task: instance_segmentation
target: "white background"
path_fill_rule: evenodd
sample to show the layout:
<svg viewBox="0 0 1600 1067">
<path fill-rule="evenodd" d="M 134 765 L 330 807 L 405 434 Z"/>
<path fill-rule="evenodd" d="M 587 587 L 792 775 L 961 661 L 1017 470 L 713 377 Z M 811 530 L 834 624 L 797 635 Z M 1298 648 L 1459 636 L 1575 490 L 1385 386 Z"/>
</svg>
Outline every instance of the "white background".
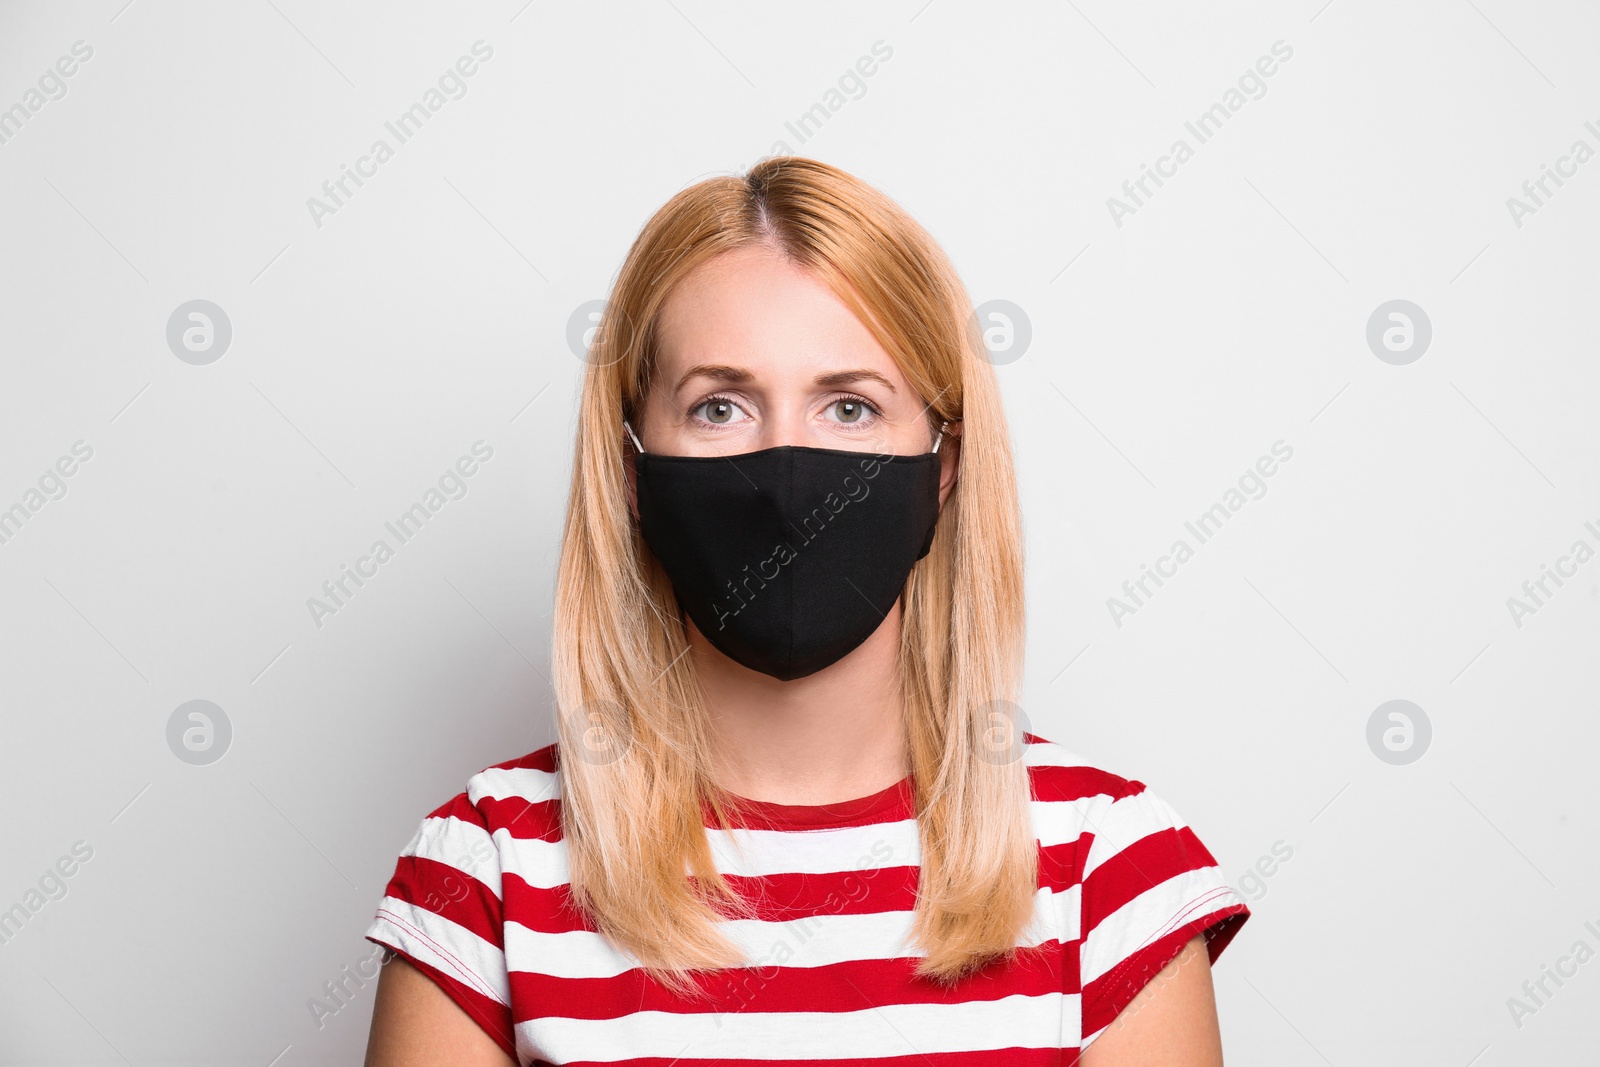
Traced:
<svg viewBox="0 0 1600 1067">
<path fill-rule="evenodd" d="M 1576 1064 L 1600 1037 L 1600 959 L 1537 1002 L 1522 989 L 1581 941 L 1600 952 L 1596 698 L 1600 560 L 1589 561 L 1518 625 L 1506 602 L 1581 539 L 1600 549 L 1593 306 L 1600 161 L 1589 161 L 1518 225 L 1506 202 L 1600 125 L 1594 6 L 1493 0 L 1176 3 L 761 5 L 664 0 L 617 5 L 111 1 L 0 6 L 0 109 L 12 106 L 80 39 L 94 54 L 0 149 L 0 509 L 17 504 L 80 439 L 94 454 L 0 548 L 1 910 L 21 902 L 78 840 L 94 853 L 0 950 L 0 1063 L 294 1065 L 360 1062 L 373 985 L 319 1027 L 308 1002 L 371 949 L 361 934 L 415 824 L 477 771 L 554 739 L 547 674 L 551 594 L 582 366 L 566 340 L 574 311 L 604 296 L 637 229 L 677 189 L 785 149 L 845 167 L 900 201 L 944 244 L 977 302 L 1009 300 L 1026 314 L 1032 342 L 999 356 L 1027 522 L 1030 628 L 1025 706 L 1033 730 L 1151 786 L 1191 823 L 1236 885 L 1277 846 L 1293 857 L 1247 885 L 1254 916 L 1215 968 L 1229 1065 Z M 448 504 L 320 628 L 306 605 L 480 439 L 495 453 Z M 1281 439 L 1294 455 L 1137 613 L 1116 624 L 1106 604 Z M 465 87 L 319 226 L 308 205 L 479 41 L 494 49 Z M 167 747 L 168 718 L 194 698 L 221 706 L 234 730 L 224 759 L 192 767 Z M 195 298 L 224 308 L 234 336 L 222 359 L 191 366 L 167 346 L 168 316 Z M 1367 318 L 1395 298 L 1424 308 L 1434 336 L 1420 360 L 1392 366 L 1367 346 Z M 1389 699 L 1415 701 L 1433 729 L 1423 758 L 1393 766 L 1368 746 L 1368 720 Z M 1204 145 L 1185 129 L 1280 40 L 1294 52 Z M 1195 155 L 1118 226 L 1106 203 L 1181 137 Z M 877 40 L 893 51 L 871 77 L 830 96 Z M 820 103 L 827 119 L 803 141 L 785 127 Z M 1514 1022 L 1510 997 L 1538 1009 Z"/>
</svg>

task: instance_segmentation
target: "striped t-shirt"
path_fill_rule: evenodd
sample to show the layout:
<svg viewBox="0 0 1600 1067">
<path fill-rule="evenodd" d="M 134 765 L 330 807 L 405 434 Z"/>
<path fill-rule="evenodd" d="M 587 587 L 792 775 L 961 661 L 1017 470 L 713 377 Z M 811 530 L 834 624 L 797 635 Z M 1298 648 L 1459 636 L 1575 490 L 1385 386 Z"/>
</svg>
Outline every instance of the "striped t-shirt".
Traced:
<svg viewBox="0 0 1600 1067">
<path fill-rule="evenodd" d="M 555 744 L 472 775 L 464 791 L 426 817 L 403 851 L 366 937 L 394 949 L 435 981 L 520 1064 L 623 1064 L 638 1067 L 871 1063 L 877 1067 L 1032 1067 L 1076 1063 L 1078 1056 L 1188 940 L 1204 932 L 1214 962 L 1251 913 L 1179 814 L 1142 784 L 1096 768 L 1059 745 L 1027 733 L 1025 755 L 1032 788 L 1031 817 L 1039 848 L 1039 878 L 1029 944 L 1043 948 L 993 965 L 948 988 L 912 976 L 920 951 L 909 940 L 920 853 L 909 778 L 874 795 L 822 807 L 748 801 L 744 824 L 728 832 L 706 826 L 717 867 L 762 908 L 757 919 L 726 919 L 721 927 L 747 954 L 753 966 L 717 971 L 707 1000 L 682 1000 L 646 976 L 570 903 Z"/>
</svg>

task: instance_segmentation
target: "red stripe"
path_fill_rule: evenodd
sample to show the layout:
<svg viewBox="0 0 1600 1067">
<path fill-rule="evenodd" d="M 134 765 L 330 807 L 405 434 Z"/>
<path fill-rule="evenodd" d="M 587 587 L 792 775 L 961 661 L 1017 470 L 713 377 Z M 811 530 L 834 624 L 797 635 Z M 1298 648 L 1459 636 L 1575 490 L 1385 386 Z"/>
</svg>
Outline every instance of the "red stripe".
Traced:
<svg viewBox="0 0 1600 1067">
<path fill-rule="evenodd" d="M 914 817 L 914 787 L 911 775 L 868 796 L 823 805 L 797 805 L 755 800 L 734 796 L 728 802 L 728 816 L 732 826 L 782 831 L 821 828 L 834 829 L 905 820 Z M 709 803 L 702 803 L 702 819 L 708 827 L 718 825 Z"/>
<path fill-rule="evenodd" d="M 1085 855 L 1092 841 L 1092 834 L 1082 834 L 1078 839 L 1048 846 L 1040 845 L 1038 849 L 1039 859 L 1038 887 L 1051 889 L 1056 892 L 1064 892 L 1078 884 L 1078 872 L 1080 868 L 1080 856 Z"/>
<path fill-rule="evenodd" d="M 429 813 L 427 818 L 441 818 L 454 817 L 476 825 L 482 825 L 482 818 L 476 810 L 465 792 L 460 792 Z"/>
<path fill-rule="evenodd" d="M 490 834 L 503 830 L 515 839 L 557 841 L 562 840 L 559 798 L 531 801 L 522 797 L 497 798 L 486 796 L 477 801 L 478 819 Z"/>
<path fill-rule="evenodd" d="M 474 821 L 481 822 L 489 833 L 504 829 L 514 838 L 555 842 L 562 839 L 560 798 L 533 799 L 517 796 L 499 798 L 486 796 L 477 801 Z M 1077 800 L 1102 795 L 1120 797 L 1131 783 L 1142 790 L 1144 786 L 1092 767 L 1029 766 L 1028 770 L 1032 799 L 1053 802 Z M 900 784 L 870 798 L 875 802 L 851 817 L 831 820 L 826 824 L 832 828 L 898 821 L 912 816 Z M 498 766 L 494 769 L 534 769 L 552 772 L 547 748 Z M 793 829 L 774 820 L 769 824 L 751 817 L 744 823 L 754 828 Z M 781 811 L 789 806 L 758 803 L 749 813 L 755 816 L 764 811 Z M 454 800 L 434 814 L 459 811 Z"/>
<path fill-rule="evenodd" d="M 419 856 L 401 856 L 386 890 L 386 895 L 407 902 L 451 921 L 502 949 L 501 902 L 487 885 L 451 865 Z"/>
<path fill-rule="evenodd" d="M 782 873 L 753 877 L 730 875 L 723 876 L 742 898 L 753 903 L 757 919 L 774 922 L 828 915 L 858 915 L 911 910 L 915 907 L 920 868 L 903 866 L 821 873 Z"/>
<path fill-rule="evenodd" d="M 556 1017 L 589 1020 L 616 1019 L 642 1010 L 688 1015 L 729 1013 L 844 1012 L 891 1005 L 954 1004 L 996 1000 L 1013 995 L 1040 996 L 1077 989 L 1076 950 L 1053 939 L 1035 951 L 1020 950 L 1011 968 L 996 963 L 949 988 L 912 976 L 917 957 L 842 962 L 814 967 L 793 967 L 770 963 L 715 972 L 698 979 L 709 995 L 703 999 L 679 998 L 636 968 L 608 978 L 559 978 L 533 972 L 514 971 L 509 974 L 512 1003 L 537 1013 L 518 1018 Z"/>
<path fill-rule="evenodd" d="M 576 931 L 595 931 L 596 928 L 587 912 L 580 911 L 573 900 L 569 884 L 564 884 L 553 888 L 545 888 L 531 885 L 515 873 L 502 873 L 502 886 L 505 914 L 509 919 L 531 930 L 543 933 L 562 933 Z"/>
<path fill-rule="evenodd" d="M 1083 925 L 1081 936 L 1086 938 L 1105 918 L 1150 889 L 1177 875 L 1197 869 L 1216 866 L 1216 861 L 1189 827 L 1169 828 L 1146 836 L 1124 848 L 1099 866 L 1084 880 L 1082 889 Z"/>
<path fill-rule="evenodd" d="M 493 765 L 484 769 L 499 770 L 532 769 L 555 773 L 557 769 L 558 743 L 553 742 L 541 748 L 517 758 Z"/>
<path fill-rule="evenodd" d="M 759 877 L 724 876 L 737 893 L 753 905 L 755 917 L 763 921 L 780 922 L 827 915 L 870 914 L 894 911 L 910 911 L 915 907 L 919 869 L 913 865 L 863 870 L 807 874 L 785 873 Z M 586 914 L 579 911 L 573 902 L 569 884 L 548 888 L 531 885 L 515 873 L 507 872 L 501 877 L 505 914 L 521 925 L 546 934 L 595 929 Z M 726 917 L 736 917 L 732 911 L 724 909 Z"/>
<path fill-rule="evenodd" d="M 1057 766 L 1029 765 L 1028 770 L 1033 799 L 1052 802 L 1071 801 L 1103 795 L 1119 798 L 1130 783 L 1127 779 L 1093 767 L 1079 766 L 1066 767 Z"/>
</svg>

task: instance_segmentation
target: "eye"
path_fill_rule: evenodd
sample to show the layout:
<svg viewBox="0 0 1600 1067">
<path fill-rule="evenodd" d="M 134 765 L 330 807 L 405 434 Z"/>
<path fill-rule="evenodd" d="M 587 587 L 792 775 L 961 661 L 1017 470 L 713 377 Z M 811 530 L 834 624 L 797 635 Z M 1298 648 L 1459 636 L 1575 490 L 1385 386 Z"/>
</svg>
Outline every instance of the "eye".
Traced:
<svg viewBox="0 0 1600 1067">
<path fill-rule="evenodd" d="M 857 425 L 871 421 L 871 417 L 882 414 L 871 402 L 858 395 L 850 394 L 830 402 L 829 409 L 837 413 L 838 418 L 830 420 L 846 425 Z"/>
<path fill-rule="evenodd" d="M 725 396 L 712 396 L 695 404 L 688 413 L 693 416 L 707 408 L 709 413 L 697 416 L 704 421 L 713 425 L 726 425 L 735 421 L 732 413 L 743 410 L 732 399 Z"/>
</svg>

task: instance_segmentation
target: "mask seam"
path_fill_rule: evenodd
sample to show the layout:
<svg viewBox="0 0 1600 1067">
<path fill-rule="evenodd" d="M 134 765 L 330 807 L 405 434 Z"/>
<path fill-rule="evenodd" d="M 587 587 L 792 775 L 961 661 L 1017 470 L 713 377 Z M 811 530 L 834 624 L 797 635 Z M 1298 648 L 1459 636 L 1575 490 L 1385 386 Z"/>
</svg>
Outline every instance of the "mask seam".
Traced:
<svg viewBox="0 0 1600 1067">
<path fill-rule="evenodd" d="M 787 591 L 789 601 L 788 610 L 789 620 L 787 630 L 788 647 L 785 661 L 790 672 L 795 669 L 794 656 L 794 649 L 796 618 L 796 592 L 797 585 L 792 571 L 783 587 Z M 783 510 L 786 515 L 793 517 L 795 500 L 794 485 L 796 464 L 794 452 L 785 453 L 789 477 L 788 493 Z"/>
</svg>

